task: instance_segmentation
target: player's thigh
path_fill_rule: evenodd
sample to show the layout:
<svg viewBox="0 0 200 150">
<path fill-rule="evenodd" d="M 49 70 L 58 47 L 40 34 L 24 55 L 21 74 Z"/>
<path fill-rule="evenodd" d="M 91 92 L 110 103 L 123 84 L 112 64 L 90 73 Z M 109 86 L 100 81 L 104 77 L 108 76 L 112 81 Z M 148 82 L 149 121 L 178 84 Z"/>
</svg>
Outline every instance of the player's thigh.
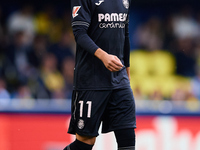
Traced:
<svg viewBox="0 0 200 150">
<path fill-rule="evenodd" d="M 94 145 L 96 140 L 96 137 L 87 136 L 83 136 L 76 134 L 76 139 L 80 141 L 90 145 Z"/>
</svg>

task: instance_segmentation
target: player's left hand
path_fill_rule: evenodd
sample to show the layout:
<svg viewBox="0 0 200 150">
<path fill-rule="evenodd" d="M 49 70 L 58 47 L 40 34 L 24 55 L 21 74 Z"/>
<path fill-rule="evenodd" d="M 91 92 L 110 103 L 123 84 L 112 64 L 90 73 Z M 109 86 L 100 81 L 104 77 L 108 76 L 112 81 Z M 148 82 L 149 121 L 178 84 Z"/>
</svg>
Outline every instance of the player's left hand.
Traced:
<svg viewBox="0 0 200 150">
<path fill-rule="evenodd" d="M 99 58 L 103 63 L 108 70 L 112 72 L 115 72 L 120 70 L 121 68 L 122 70 L 123 65 L 119 58 L 117 56 L 110 54 L 109 54 L 101 49 L 99 48 L 98 48 L 95 53 L 95 56 Z"/>
</svg>

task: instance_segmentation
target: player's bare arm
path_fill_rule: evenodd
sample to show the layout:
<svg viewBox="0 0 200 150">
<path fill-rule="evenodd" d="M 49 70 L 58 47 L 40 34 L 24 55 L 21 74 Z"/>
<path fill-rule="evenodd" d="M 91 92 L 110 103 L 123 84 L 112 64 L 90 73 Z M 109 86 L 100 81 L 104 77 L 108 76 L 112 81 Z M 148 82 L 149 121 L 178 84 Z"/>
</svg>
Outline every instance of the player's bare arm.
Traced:
<svg viewBox="0 0 200 150">
<path fill-rule="evenodd" d="M 94 54 L 94 55 L 100 59 L 104 64 L 107 69 L 112 72 L 115 72 L 120 70 L 123 66 L 123 65 L 118 57 L 114 55 L 110 54 L 109 54 L 101 49 L 102 48 L 98 48 Z"/>
</svg>

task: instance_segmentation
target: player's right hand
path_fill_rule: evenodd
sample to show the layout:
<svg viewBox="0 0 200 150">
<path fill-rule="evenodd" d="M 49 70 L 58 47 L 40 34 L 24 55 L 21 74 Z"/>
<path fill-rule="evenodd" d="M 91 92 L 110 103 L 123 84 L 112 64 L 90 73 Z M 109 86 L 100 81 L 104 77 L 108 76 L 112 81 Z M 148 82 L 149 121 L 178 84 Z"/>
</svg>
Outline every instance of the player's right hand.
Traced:
<svg viewBox="0 0 200 150">
<path fill-rule="evenodd" d="M 95 56 L 96 56 L 103 62 L 105 66 L 109 71 L 113 72 L 120 71 L 118 70 L 122 69 L 123 65 L 118 57 L 114 55 L 106 53 L 106 52 L 100 49 L 99 49 L 95 52 Z"/>
</svg>

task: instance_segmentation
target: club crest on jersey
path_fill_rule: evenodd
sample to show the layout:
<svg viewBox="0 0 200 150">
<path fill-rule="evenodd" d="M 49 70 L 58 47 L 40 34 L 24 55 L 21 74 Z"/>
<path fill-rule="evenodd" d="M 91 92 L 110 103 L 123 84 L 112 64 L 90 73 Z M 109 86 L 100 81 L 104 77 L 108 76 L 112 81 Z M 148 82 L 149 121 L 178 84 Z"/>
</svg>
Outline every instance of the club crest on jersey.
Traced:
<svg viewBox="0 0 200 150">
<path fill-rule="evenodd" d="M 84 120 L 80 119 L 79 119 L 78 123 L 78 127 L 79 129 L 83 129 L 84 127 Z"/>
<path fill-rule="evenodd" d="M 78 12 L 81 7 L 82 6 L 74 6 L 73 9 L 72 14 L 72 16 L 74 19 L 77 15 L 78 17 Z"/>
<path fill-rule="evenodd" d="M 129 7 L 129 1 L 127 0 L 122 0 L 124 6 L 127 10 Z"/>
</svg>

